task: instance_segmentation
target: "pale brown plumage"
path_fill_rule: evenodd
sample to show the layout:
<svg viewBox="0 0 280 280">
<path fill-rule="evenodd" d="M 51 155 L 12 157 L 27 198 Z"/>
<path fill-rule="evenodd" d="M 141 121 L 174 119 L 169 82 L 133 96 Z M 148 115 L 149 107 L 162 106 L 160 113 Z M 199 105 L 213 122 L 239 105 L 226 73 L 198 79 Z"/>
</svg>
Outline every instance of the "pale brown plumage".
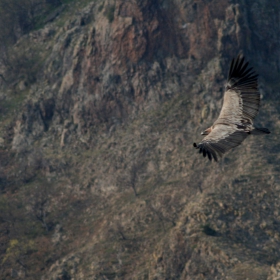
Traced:
<svg viewBox="0 0 280 280">
<path fill-rule="evenodd" d="M 204 131 L 201 135 L 207 135 L 198 145 L 195 143 L 193 144 L 205 158 L 207 155 L 210 161 L 213 157 L 216 162 L 219 155 L 220 157 L 227 151 L 241 144 L 242 141 L 250 134 L 270 134 L 269 130 L 265 128 L 255 128 L 253 125 L 253 121 L 259 111 L 260 101 L 260 94 L 258 90 L 258 76 L 251 68 L 247 69 L 248 62 L 244 63 L 244 58 L 240 54 L 237 58 L 232 60 L 228 76 L 225 94 L 224 95 L 223 105 L 219 116 L 212 126 Z"/>
</svg>

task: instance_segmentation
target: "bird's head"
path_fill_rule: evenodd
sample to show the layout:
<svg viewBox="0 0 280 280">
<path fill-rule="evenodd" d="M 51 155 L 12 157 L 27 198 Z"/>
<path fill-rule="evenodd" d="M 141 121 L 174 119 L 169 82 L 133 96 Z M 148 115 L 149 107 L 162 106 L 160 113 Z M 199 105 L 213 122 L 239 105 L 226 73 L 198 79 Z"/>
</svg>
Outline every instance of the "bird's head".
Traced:
<svg viewBox="0 0 280 280">
<path fill-rule="evenodd" d="M 207 135 L 212 131 L 212 127 L 208 128 L 204 131 L 200 133 L 202 134 L 200 135 Z"/>
</svg>

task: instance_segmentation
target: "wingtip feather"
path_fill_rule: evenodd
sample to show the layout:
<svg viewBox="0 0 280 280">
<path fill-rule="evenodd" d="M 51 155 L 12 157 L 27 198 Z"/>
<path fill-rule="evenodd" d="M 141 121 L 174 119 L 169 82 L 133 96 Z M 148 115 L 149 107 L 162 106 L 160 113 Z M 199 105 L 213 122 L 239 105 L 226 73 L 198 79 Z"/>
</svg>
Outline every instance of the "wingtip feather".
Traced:
<svg viewBox="0 0 280 280">
<path fill-rule="evenodd" d="M 236 59 L 233 59 L 231 64 L 227 82 L 227 89 L 231 89 L 238 88 L 238 89 L 248 87 L 257 87 L 257 81 L 258 76 L 255 72 L 252 67 L 248 69 L 249 62 L 245 62 L 245 57 L 241 54 L 239 54 Z M 256 83 L 256 85 L 253 85 L 253 83 Z"/>
</svg>

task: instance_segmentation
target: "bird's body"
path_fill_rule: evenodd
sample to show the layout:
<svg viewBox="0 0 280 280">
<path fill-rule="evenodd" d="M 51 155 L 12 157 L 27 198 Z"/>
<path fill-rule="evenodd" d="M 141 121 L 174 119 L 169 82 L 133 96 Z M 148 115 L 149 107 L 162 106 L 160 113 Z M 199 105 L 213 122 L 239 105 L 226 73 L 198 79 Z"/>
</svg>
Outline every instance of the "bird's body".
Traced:
<svg viewBox="0 0 280 280">
<path fill-rule="evenodd" d="M 266 134 L 270 133 L 268 129 L 264 128 L 255 128 L 253 125 L 253 121 L 259 110 L 260 102 L 260 94 L 258 90 L 258 83 L 257 76 L 252 69 L 253 68 L 247 69 L 248 63 L 244 63 L 244 59 L 240 55 L 235 59 L 233 59 L 230 68 L 222 108 L 218 118 L 211 127 L 205 130 L 202 134 L 207 136 L 198 145 L 194 142 L 194 147 L 198 149 L 200 153 L 203 153 L 204 157 L 208 156 L 211 161 L 213 157 L 215 161 L 227 151 L 241 144 L 244 139 L 251 134 L 255 135 L 262 134 Z"/>
</svg>

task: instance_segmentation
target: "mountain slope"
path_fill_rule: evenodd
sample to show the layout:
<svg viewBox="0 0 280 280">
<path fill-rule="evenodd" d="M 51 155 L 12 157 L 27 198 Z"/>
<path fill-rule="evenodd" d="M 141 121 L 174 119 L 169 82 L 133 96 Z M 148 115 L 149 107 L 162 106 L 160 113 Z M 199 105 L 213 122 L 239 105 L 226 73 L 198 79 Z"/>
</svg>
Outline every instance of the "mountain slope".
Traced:
<svg viewBox="0 0 280 280">
<path fill-rule="evenodd" d="M 22 37 L 13 48 L 29 53 L 37 49 L 39 61 L 34 80 L 27 79 L 28 75 L 21 76 L 14 83 L 1 85 L 2 112 L 1 127 L 1 190 L 0 213 L 2 279 L 45 279 L 276 279 L 279 263 L 279 148 L 279 78 L 280 60 L 278 34 L 280 5 L 264 1 L 244 1 L 242 5 L 229 1 L 134 1 L 72 1 L 51 23 Z M 208 162 L 192 148 L 192 143 L 199 141 L 201 132 L 217 118 L 221 107 L 225 81 L 230 60 L 241 50 L 260 75 L 261 109 L 256 124 L 270 129 L 273 134 L 262 137 L 250 137 L 216 164 Z"/>
</svg>

